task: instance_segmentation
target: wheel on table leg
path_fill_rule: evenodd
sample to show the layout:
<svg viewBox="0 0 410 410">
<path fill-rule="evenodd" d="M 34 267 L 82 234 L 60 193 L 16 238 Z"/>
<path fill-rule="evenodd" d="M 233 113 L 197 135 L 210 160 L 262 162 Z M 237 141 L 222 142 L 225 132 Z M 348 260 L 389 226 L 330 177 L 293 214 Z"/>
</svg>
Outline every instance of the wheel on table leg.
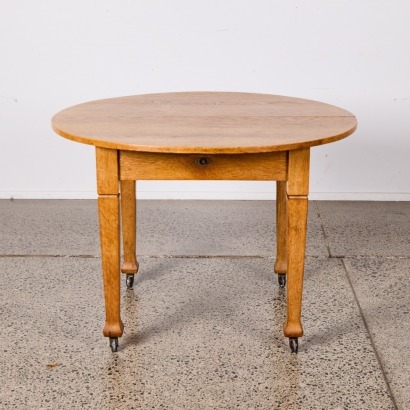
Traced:
<svg viewBox="0 0 410 410">
<path fill-rule="evenodd" d="M 298 353 L 298 338 L 289 338 L 289 344 L 291 351 L 291 353 Z"/>
<path fill-rule="evenodd" d="M 111 338 L 110 336 L 109 340 L 110 346 L 112 352 L 117 352 L 118 350 L 118 337 Z"/>
<path fill-rule="evenodd" d="M 127 274 L 126 277 L 126 284 L 127 288 L 132 288 L 134 283 L 134 274 Z"/>
<path fill-rule="evenodd" d="M 286 274 L 278 274 L 278 281 L 280 288 L 284 288 L 286 285 Z"/>
</svg>

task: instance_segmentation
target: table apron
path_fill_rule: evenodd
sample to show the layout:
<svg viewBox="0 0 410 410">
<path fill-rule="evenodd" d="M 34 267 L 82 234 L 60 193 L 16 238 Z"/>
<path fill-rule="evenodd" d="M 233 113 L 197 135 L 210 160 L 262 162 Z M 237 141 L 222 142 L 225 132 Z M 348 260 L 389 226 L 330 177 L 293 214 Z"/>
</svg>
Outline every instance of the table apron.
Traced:
<svg viewBox="0 0 410 410">
<path fill-rule="evenodd" d="M 119 154 L 119 174 L 120 180 L 247 180 L 270 181 L 286 181 L 288 176 L 288 151 L 250 154 L 184 154 L 140 152 L 121 150 Z"/>
</svg>

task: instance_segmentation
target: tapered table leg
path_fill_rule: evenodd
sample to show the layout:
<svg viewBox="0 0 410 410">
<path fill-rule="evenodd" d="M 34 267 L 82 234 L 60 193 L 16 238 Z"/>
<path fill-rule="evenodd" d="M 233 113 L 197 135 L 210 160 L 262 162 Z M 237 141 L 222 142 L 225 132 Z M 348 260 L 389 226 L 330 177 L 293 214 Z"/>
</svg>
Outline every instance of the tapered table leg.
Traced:
<svg viewBox="0 0 410 410">
<path fill-rule="evenodd" d="M 276 226 L 277 254 L 274 269 L 275 272 L 280 275 L 285 275 L 287 271 L 287 195 L 286 188 L 287 190 L 287 185 L 286 181 L 277 181 L 276 186 Z"/>
<path fill-rule="evenodd" d="M 122 228 L 123 247 L 124 253 L 124 259 L 121 270 L 123 273 L 127 274 L 127 286 L 131 287 L 133 283 L 133 275 L 138 272 L 139 265 L 136 258 L 136 210 L 135 181 L 129 180 L 120 181 L 121 191 L 121 206 Z"/>
<path fill-rule="evenodd" d="M 289 162 L 287 196 L 288 196 L 288 219 L 287 234 L 288 238 L 287 247 L 287 317 L 284 329 L 284 334 L 296 343 L 293 347 L 291 342 L 292 351 L 297 352 L 297 338 L 303 336 L 303 331 L 301 319 L 303 281 L 307 224 L 309 177 L 309 149 L 302 149 L 289 152 Z"/>
<path fill-rule="evenodd" d="M 104 336 L 112 338 L 118 344 L 117 338 L 123 334 L 123 325 L 120 315 L 120 219 L 118 183 L 118 152 L 115 150 L 97 147 L 96 151 L 97 173 L 98 203 L 102 265 L 106 316 L 106 320 L 103 332 Z"/>
<path fill-rule="evenodd" d="M 288 261 L 287 284 L 287 317 L 284 334 L 288 337 L 299 337 L 303 335 L 303 331 L 301 321 L 302 295 L 303 285 L 304 263 L 306 238 L 306 225 L 308 205 L 307 197 L 303 198 L 297 197 L 289 197 L 288 202 Z"/>
</svg>

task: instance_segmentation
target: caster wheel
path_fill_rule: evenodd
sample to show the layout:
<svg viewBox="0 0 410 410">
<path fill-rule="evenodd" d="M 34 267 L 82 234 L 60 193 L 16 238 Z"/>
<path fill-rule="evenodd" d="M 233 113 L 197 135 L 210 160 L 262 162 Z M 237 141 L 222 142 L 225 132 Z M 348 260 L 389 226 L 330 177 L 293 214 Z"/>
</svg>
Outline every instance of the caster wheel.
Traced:
<svg viewBox="0 0 410 410">
<path fill-rule="evenodd" d="M 298 338 L 289 338 L 289 344 L 291 351 L 291 353 L 298 353 Z"/>
<path fill-rule="evenodd" d="M 280 288 L 284 288 L 286 285 L 286 274 L 278 274 L 278 281 Z"/>
<path fill-rule="evenodd" d="M 126 284 L 127 288 L 132 288 L 134 283 L 134 274 L 127 274 L 126 277 Z"/>
<path fill-rule="evenodd" d="M 112 352 L 117 352 L 118 350 L 118 339 L 116 336 L 115 338 L 111 338 L 109 339 L 110 347 Z"/>
</svg>

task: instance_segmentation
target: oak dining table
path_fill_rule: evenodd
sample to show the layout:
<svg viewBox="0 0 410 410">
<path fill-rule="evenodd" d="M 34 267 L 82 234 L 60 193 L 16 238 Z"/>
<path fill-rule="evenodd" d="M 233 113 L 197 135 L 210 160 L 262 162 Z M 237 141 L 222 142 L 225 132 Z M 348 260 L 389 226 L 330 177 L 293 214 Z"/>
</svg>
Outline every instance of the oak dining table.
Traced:
<svg viewBox="0 0 410 410">
<path fill-rule="evenodd" d="M 120 311 L 120 273 L 125 274 L 127 289 L 132 289 L 139 266 L 136 255 L 136 180 L 223 180 L 276 181 L 276 228 L 277 240 L 276 259 L 272 271 L 278 275 L 278 285 L 286 290 L 287 317 L 284 326 L 284 336 L 288 338 L 291 352 L 298 353 L 298 340 L 303 334 L 301 319 L 309 188 L 310 148 L 316 146 L 334 142 L 353 134 L 358 124 L 353 114 L 339 107 L 306 99 L 266 94 L 231 92 L 176 92 L 127 96 L 87 102 L 64 109 L 52 118 L 52 127 L 56 133 L 71 140 L 95 146 L 96 158 L 98 205 L 104 294 L 106 318 L 102 334 L 107 337 L 112 351 L 116 353 L 124 328 Z M 123 262 L 120 264 L 120 230 L 122 230 Z"/>
</svg>

